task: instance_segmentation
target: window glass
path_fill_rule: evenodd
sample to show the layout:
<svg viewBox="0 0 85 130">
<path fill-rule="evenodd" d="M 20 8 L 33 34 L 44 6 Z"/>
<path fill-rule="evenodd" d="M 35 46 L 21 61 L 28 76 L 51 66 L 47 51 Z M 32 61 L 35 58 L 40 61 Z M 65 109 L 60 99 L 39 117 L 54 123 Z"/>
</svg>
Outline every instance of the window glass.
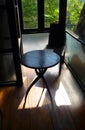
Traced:
<svg viewBox="0 0 85 130">
<path fill-rule="evenodd" d="M 84 30 L 85 26 L 85 4 L 84 0 L 67 0 L 67 8 L 66 23 L 66 27 L 72 31 L 72 32 L 76 33 L 79 37 L 80 39 L 85 41 L 85 28 Z"/>
<path fill-rule="evenodd" d="M 37 0 L 22 0 L 22 6 L 23 20 L 24 28 L 33 29 L 34 28 L 38 28 L 38 18 L 37 5 Z"/>
<path fill-rule="evenodd" d="M 45 26 L 45 28 L 48 27 L 50 27 L 50 23 L 54 22 L 58 22 L 59 20 L 59 0 L 45 0 L 44 12 L 44 16 L 45 22 L 44 20 L 45 24 L 44 22 Z"/>
</svg>

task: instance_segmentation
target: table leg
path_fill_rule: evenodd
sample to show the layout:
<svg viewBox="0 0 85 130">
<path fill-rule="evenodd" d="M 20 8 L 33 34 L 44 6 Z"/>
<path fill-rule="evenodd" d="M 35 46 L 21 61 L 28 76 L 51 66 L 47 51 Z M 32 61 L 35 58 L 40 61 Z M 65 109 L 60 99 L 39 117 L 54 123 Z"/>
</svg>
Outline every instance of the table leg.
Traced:
<svg viewBox="0 0 85 130">
<path fill-rule="evenodd" d="M 52 103 L 52 98 L 51 93 L 48 86 L 46 81 L 44 77 L 45 76 L 43 76 L 47 69 L 35 69 L 35 71 L 37 75 L 37 76 L 30 85 L 27 90 L 25 97 L 23 108 L 25 107 L 26 101 L 27 96 L 30 90 L 35 83 L 41 78 L 42 78 L 45 84 L 50 97 Z"/>
<path fill-rule="evenodd" d="M 42 78 L 45 84 L 50 97 L 52 103 L 52 96 L 48 85 L 43 75 Z"/>
<path fill-rule="evenodd" d="M 42 78 L 45 84 L 50 97 L 52 103 L 52 98 L 51 93 L 49 89 L 48 85 L 44 77 L 45 76 L 43 76 L 47 69 L 36 69 L 35 71 L 38 76 Z"/>
<path fill-rule="evenodd" d="M 26 92 L 24 103 L 23 108 L 25 107 L 26 101 L 27 96 L 29 92 L 32 87 L 40 78 L 38 75 L 33 81 L 28 88 Z"/>
</svg>

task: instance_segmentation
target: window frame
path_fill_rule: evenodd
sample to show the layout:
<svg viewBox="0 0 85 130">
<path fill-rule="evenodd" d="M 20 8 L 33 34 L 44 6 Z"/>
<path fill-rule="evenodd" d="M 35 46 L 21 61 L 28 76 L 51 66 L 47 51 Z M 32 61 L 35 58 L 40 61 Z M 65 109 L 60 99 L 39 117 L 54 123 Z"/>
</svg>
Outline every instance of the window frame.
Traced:
<svg viewBox="0 0 85 130">
<path fill-rule="evenodd" d="M 49 32 L 50 26 L 49 28 L 45 28 L 44 23 L 44 0 L 42 0 L 42 3 L 41 0 L 37 0 L 38 8 L 38 29 L 25 29 L 23 25 L 23 21 L 22 8 L 22 1 L 20 0 L 18 0 L 19 9 L 20 15 L 20 21 L 22 34 L 31 33 L 40 33 L 41 31 L 41 33 L 45 32 Z M 66 13 L 67 0 L 60 0 L 59 3 L 59 24 L 61 24 L 62 28 L 65 29 L 65 25 Z"/>
</svg>

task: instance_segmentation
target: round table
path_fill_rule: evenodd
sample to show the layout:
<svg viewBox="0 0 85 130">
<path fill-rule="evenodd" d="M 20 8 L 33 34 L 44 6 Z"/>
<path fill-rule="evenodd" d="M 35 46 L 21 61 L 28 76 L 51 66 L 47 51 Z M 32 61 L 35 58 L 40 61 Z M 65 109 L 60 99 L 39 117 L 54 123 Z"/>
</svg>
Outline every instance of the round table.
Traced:
<svg viewBox="0 0 85 130">
<path fill-rule="evenodd" d="M 25 101 L 24 105 L 25 107 L 26 100 L 28 93 L 33 85 L 41 78 L 42 78 L 45 83 L 51 99 L 52 101 L 52 97 L 48 86 L 46 81 L 44 77 L 44 74 L 48 68 L 52 67 L 56 65 L 60 62 L 60 56 L 54 52 L 50 50 L 32 50 L 34 51 L 30 51 L 28 52 L 23 54 L 21 58 L 21 62 L 24 66 L 35 69 L 35 71 L 37 75 L 37 76 L 32 82 L 28 88 L 25 96 Z"/>
</svg>

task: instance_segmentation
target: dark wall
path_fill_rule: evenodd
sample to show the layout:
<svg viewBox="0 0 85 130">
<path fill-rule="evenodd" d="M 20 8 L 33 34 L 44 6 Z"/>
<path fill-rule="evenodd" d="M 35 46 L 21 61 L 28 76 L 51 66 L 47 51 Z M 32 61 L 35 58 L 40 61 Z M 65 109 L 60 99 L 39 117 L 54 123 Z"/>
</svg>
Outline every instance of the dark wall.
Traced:
<svg viewBox="0 0 85 130">
<path fill-rule="evenodd" d="M 18 32 L 17 25 L 19 25 L 15 22 L 18 20 L 16 17 L 17 12 L 16 7 L 17 7 L 14 1 L 15 0 L 0 0 L 0 85 L 3 86 L 1 85 L 17 84 L 21 85 L 22 81 L 21 82 L 22 78 L 21 72 L 20 57 L 19 53 L 18 36 Z"/>
</svg>

